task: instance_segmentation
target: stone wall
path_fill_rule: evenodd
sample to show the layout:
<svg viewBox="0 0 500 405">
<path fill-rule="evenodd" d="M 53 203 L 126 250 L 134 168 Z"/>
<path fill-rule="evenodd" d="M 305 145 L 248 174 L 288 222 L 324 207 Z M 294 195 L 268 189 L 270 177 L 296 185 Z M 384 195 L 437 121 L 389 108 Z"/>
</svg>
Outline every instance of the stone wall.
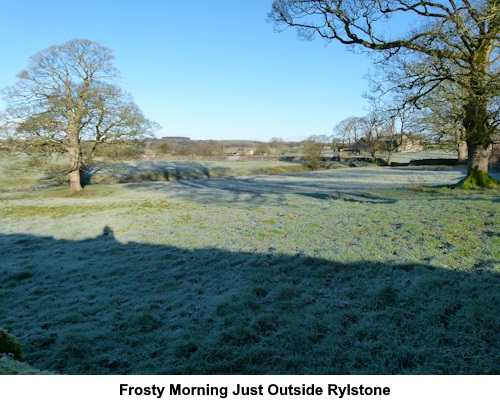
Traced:
<svg viewBox="0 0 500 405">
<path fill-rule="evenodd" d="M 222 156 L 208 156 L 186 155 L 164 155 L 162 156 L 152 156 L 144 157 L 144 159 L 149 160 L 176 161 L 238 161 L 242 162 L 253 161 L 276 161 L 281 160 L 279 156 L 272 155 L 268 156 L 256 156 L 244 155 L 240 156 L 236 155 Z"/>
</svg>

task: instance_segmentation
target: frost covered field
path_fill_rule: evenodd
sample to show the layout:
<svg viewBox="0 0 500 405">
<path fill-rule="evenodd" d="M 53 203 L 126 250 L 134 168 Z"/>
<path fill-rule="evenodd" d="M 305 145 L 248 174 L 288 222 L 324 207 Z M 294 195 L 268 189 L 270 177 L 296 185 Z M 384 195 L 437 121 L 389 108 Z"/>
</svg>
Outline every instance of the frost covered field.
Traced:
<svg viewBox="0 0 500 405">
<path fill-rule="evenodd" d="M 465 173 L 455 169 L 363 167 L 273 176 L 255 175 L 233 178 L 211 178 L 88 186 L 80 196 L 68 197 L 65 187 L 36 191 L 3 191 L 0 199 L 0 325 L 20 340 L 25 361 L 38 369 L 67 374 L 182 374 L 186 373 L 329 374 L 365 373 L 370 374 L 477 374 L 500 373 L 500 196 L 498 191 L 461 191 L 444 187 L 460 180 Z"/>
</svg>

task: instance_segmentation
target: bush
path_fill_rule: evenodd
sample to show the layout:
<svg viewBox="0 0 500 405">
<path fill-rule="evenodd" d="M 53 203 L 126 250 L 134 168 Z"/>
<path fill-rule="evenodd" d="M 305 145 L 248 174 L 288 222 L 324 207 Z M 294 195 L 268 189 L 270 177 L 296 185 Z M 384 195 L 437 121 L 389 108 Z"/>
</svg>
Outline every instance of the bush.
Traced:
<svg viewBox="0 0 500 405">
<path fill-rule="evenodd" d="M 158 144 L 155 148 L 155 153 L 158 155 L 162 155 L 160 156 L 166 155 L 170 153 L 170 147 L 169 143 L 165 142 Z"/>
<path fill-rule="evenodd" d="M 280 155 L 284 153 L 287 147 L 285 143 L 282 138 L 277 138 L 275 137 L 270 140 L 269 145 L 274 149 L 274 153 Z"/>
<path fill-rule="evenodd" d="M 21 344 L 11 335 L 4 330 L 0 329 L 0 353 L 11 354 L 13 355 L 15 360 L 22 360 L 21 349 Z"/>
<path fill-rule="evenodd" d="M 266 144 L 261 144 L 256 148 L 255 153 L 255 155 L 261 155 L 270 154 L 270 149 L 268 145 Z"/>
<path fill-rule="evenodd" d="M 319 164 L 322 160 L 322 153 L 324 146 L 322 143 L 317 142 L 313 139 L 309 139 L 304 142 L 302 151 L 303 157 L 306 162 L 313 170 L 318 168 Z"/>
</svg>

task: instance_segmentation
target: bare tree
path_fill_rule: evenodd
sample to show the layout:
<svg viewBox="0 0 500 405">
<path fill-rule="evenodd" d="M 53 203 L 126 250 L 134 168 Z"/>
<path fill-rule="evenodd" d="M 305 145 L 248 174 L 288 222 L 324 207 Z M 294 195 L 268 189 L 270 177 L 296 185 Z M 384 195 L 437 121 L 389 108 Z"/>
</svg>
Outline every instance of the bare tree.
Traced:
<svg viewBox="0 0 500 405">
<path fill-rule="evenodd" d="M 333 131 L 337 138 L 342 139 L 342 148 L 349 147 L 354 143 L 356 145 L 360 135 L 361 131 L 361 118 L 359 117 L 352 116 L 343 120 L 334 127 Z"/>
<path fill-rule="evenodd" d="M 349 117 L 336 124 L 334 128 L 333 127 L 333 132 L 334 134 L 337 138 L 342 140 L 342 148 L 349 147 L 351 143 L 351 137 L 350 139 L 351 133 L 350 126 L 352 117 Z"/>
<path fill-rule="evenodd" d="M 414 92 L 414 101 L 432 92 L 444 81 L 455 83 L 463 90 L 464 125 L 469 154 L 467 183 L 483 186 L 497 186 L 498 182 L 488 177 L 488 147 L 498 134 L 500 81 L 499 69 L 500 59 L 500 9 L 498 0 L 448 0 L 436 1 L 406 0 L 274 0 L 268 17 L 275 23 L 278 30 L 289 27 L 296 27 L 303 38 L 311 39 L 317 34 L 327 41 L 338 41 L 344 44 L 377 52 L 385 61 L 396 60 L 406 68 L 401 82 Z M 406 15 L 414 16 L 414 20 L 405 34 L 384 34 L 384 23 L 397 20 Z M 417 63 L 423 59 L 427 60 L 425 64 Z"/>
<path fill-rule="evenodd" d="M 393 154 L 398 148 L 404 148 L 407 142 L 413 142 L 411 132 L 407 129 L 412 126 L 413 113 L 412 108 L 405 107 L 401 108 L 394 107 L 396 108 L 390 108 L 390 107 L 383 112 L 383 119 L 384 123 L 382 129 L 383 135 L 385 139 L 382 149 L 387 152 L 388 156 L 386 165 L 391 166 L 392 162 Z"/>
<path fill-rule="evenodd" d="M 363 136 L 362 140 L 365 148 L 367 149 L 371 156 L 373 161 L 375 161 L 377 152 L 381 146 L 380 138 L 381 134 L 381 129 L 382 119 L 377 109 L 373 108 L 372 112 L 363 118 L 360 122 L 362 130 Z"/>
<path fill-rule="evenodd" d="M 405 148 L 409 146 L 413 143 L 413 136 L 410 128 L 414 126 L 417 119 L 420 115 L 414 113 L 414 107 L 405 103 L 400 94 L 394 94 L 394 92 L 388 94 L 381 91 L 378 81 L 370 94 L 365 94 L 364 97 L 369 100 L 372 107 L 373 113 L 377 113 L 378 127 L 378 136 L 379 140 L 378 145 L 379 150 L 387 153 L 387 159 L 386 164 L 391 167 L 393 154 L 396 150 Z M 369 79 L 374 80 L 372 75 Z"/>
<path fill-rule="evenodd" d="M 99 145 L 103 143 L 110 143 L 120 139 L 135 138 L 151 132 L 156 124 L 146 120 L 130 96 L 113 83 L 120 75 L 112 63 L 113 59 L 112 51 L 90 40 L 73 39 L 62 45 L 49 47 L 31 57 L 27 68 L 17 75 L 19 79 L 16 84 L 3 90 L 8 106 L 6 110 L 10 125 L 16 125 L 17 133 L 26 136 L 39 138 L 61 146 L 69 156 L 69 168 L 70 192 L 82 190 L 82 172 L 93 158 Z M 94 142 L 87 156 L 83 156 L 81 144 L 83 140 Z"/>
</svg>

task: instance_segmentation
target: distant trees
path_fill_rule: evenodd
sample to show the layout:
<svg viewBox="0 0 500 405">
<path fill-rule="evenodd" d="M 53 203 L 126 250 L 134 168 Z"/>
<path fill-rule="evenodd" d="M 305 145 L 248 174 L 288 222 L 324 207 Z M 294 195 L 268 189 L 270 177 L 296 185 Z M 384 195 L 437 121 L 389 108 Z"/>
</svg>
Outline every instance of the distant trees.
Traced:
<svg viewBox="0 0 500 405">
<path fill-rule="evenodd" d="M 155 146 L 155 152 L 159 155 L 164 155 L 169 154 L 186 156 L 190 155 L 197 156 L 204 156 L 208 157 L 213 156 L 221 156 L 225 154 L 225 146 L 223 141 L 211 140 L 203 140 L 197 141 L 188 139 L 176 141 L 174 137 L 174 140 L 168 142 L 162 141 Z"/>
<path fill-rule="evenodd" d="M 409 146 L 404 143 L 417 143 L 413 138 L 412 133 L 409 129 L 413 123 L 413 114 L 412 109 L 407 107 L 401 108 L 392 108 L 390 105 L 382 114 L 382 121 L 381 134 L 383 141 L 381 145 L 381 151 L 388 153 L 386 164 L 391 167 L 393 154 L 398 148 L 403 148 Z"/>
<path fill-rule="evenodd" d="M 419 122 L 422 129 L 431 132 L 438 143 L 444 143 L 451 149 L 457 151 L 459 162 L 465 162 L 467 157 L 467 148 L 466 131 L 464 125 L 465 112 L 461 97 L 461 89 L 450 82 L 444 82 L 432 93 L 421 99 L 421 108 L 419 114 Z"/>
<path fill-rule="evenodd" d="M 220 156 L 224 154 L 224 146 L 223 142 L 219 141 L 211 140 L 205 141 L 192 141 L 188 144 L 183 152 L 185 154 L 195 155 L 200 156 Z"/>
<path fill-rule="evenodd" d="M 375 161 L 377 153 L 387 153 L 387 157 L 386 164 L 391 166 L 393 153 L 401 147 L 411 146 L 413 136 L 410 129 L 421 117 L 413 113 L 413 109 L 409 107 L 400 108 L 393 99 L 389 101 L 385 100 L 383 104 L 381 99 L 369 95 L 368 98 L 372 107 L 370 113 L 363 117 L 348 117 L 337 124 L 334 128 L 333 139 L 331 144 L 334 150 L 336 145 L 340 148 L 347 147 L 356 154 L 362 153 L 369 153 Z"/>
<path fill-rule="evenodd" d="M 352 144 L 356 144 L 361 136 L 361 130 L 362 118 L 353 116 L 351 116 L 343 120 L 334 127 L 333 132 L 335 138 L 340 142 L 341 140 L 342 148 L 351 148 Z"/>
<path fill-rule="evenodd" d="M 17 135 L 39 139 L 42 144 L 49 144 L 64 151 L 69 157 L 69 167 L 70 193 L 82 190 L 83 172 L 95 156 L 100 145 L 128 139 L 136 139 L 151 133 L 156 128 L 156 124 L 146 119 L 140 110 L 134 103 L 131 96 L 114 83 L 120 75 L 112 63 L 114 58 L 111 50 L 89 40 L 73 39 L 60 46 L 52 46 L 31 57 L 27 68 L 18 75 L 19 80 L 14 86 L 8 87 L 2 91 L 7 104 L 6 116 L 8 129 L 14 128 Z M 86 154 L 82 148 L 83 141 L 87 143 Z"/>
<path fill-rule="evenodd" d="M 400 144 L 397 140 L 398 136 L 396 126 L 396 117 L 392 116 L 394 117 L 390 117 L 390 120 L 384 123 L 381 129 L 381 133 L 383 140 L 380 144 L 380 150 L 387 153 L 386 165 L 391 167 L 394 152 Z"/>
<path fill-rule="evenodd" d="M 468 150 L 469 160 L 466 184 L 484 186 L 499 186 L 488 174 L 488 147 L 499 135 L 500 111 L 500 8 L 497 0 L 479 0 L 471 2 L 467 0 L 424 1 L 418 0 L 334 0 L 274 0 L 269 17 L 278 29 L 296 27 L 302 38 L 311 39 L 317 34 L 326 41 L 337 41 L 343 44 L 364 49 L 379 55 L 384 64 L 392 63 L 394 73 L 391 78 L 394 85 L 407 96 L 403 102 L 416 104 L 423 97 L 434 92 L 442 83 L 448 82 L 458 86 L 461 90 L 459 99 L 463 108 L 463 124 Z M 406 32 L 388 34 L 383 25 L 406 16 L 414 17 Z"/>
<path fill-rule="evenodd" d="M 364 146 L 370 154 L 374 162 L 376 154 L 380 147 L 381 116 L 375 108 L 371 113 L 361 119 L 360 122 L 362 130 Z"/>
<path fill-rule="evenodd" d="M 265 155 L 270 154 L 270 149 L 268 144 L 264 143 L 260 144 L 259 144 L 255 150 L 255 155 Z"/>
<path fill-rule="evenodd" d="M 272 137 L 269 143 L 270 147 L 274 149 L 275 150 L 277 154 L 281 154 L 285 151 L 286 147 L 286 145 L 282 138 L 276 137 Z"/>
</svg>

